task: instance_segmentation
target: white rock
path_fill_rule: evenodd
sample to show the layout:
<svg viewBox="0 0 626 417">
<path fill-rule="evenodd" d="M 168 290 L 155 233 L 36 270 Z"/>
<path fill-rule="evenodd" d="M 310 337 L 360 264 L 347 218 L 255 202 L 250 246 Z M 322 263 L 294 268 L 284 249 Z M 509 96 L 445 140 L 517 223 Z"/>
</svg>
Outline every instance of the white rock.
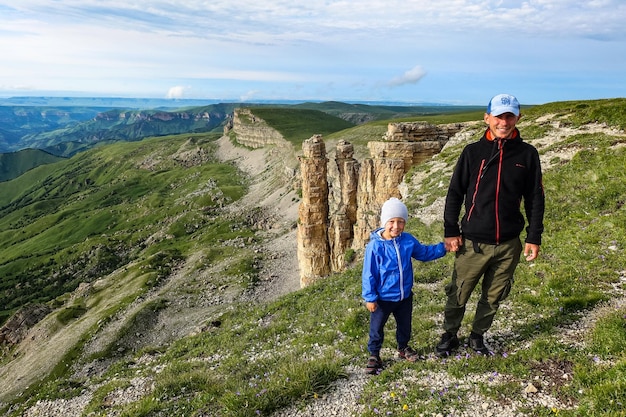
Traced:
<svg viewBox="0 0 626 417">
<path fill-rule="evenodd" d="M 526 387 L 524 391 L 527 394 L 533 394 L 538 392 L 538 389 L 531 383 L 529 383 Z"/>
</svg>

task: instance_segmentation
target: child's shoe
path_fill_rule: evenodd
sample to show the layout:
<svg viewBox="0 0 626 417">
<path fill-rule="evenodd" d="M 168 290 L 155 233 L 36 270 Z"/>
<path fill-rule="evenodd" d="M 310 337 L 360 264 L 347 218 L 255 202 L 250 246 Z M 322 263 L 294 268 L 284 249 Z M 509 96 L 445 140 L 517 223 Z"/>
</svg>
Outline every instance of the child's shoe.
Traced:
<svg viewBox="0 0 626 417">
<path fill-rule="evenodd" d="M 377 374 L 383 367 L 382 360 L 381 360 L 379 355 L 370 355 L 366 366 L 365 371 L 368 374 Z"/>
<path fill-rule="evenodd" d="M 400 349 L 398 349 L 398 354 L 401 359 L 404 359 L 410 362 L 416 362 L 419 357 L 418 353 L 408 346 L 405 347 Z"/>
</svg>

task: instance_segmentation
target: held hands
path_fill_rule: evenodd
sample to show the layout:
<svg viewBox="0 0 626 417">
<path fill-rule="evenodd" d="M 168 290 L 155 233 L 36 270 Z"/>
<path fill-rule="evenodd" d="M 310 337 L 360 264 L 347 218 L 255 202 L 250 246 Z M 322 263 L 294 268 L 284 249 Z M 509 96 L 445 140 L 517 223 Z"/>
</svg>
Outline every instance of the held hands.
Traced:
<svg viewBox="0 0 626 417">
<path fill-rule="evenodd" d="M 463 244 L 462 236 L 457 236 L 455 237 L 448 237 L 444 239 L 444 244 L 446 251 L 451 252 L 457 252 Z M 535 260 L 539 256 L 540 246 L 536 244 L 526 243 L 524 249 L 523 255 L 528 262 Z"/>
<path fill-rule="evenodd" d="M 463 245 L 463 241 L 461 236 L 456 236 L 454 237 L 448 237 L 444 238 L 444 244 L 446 251 L 451 252 L 457 252 L 462 245 Z"/>
</svg>

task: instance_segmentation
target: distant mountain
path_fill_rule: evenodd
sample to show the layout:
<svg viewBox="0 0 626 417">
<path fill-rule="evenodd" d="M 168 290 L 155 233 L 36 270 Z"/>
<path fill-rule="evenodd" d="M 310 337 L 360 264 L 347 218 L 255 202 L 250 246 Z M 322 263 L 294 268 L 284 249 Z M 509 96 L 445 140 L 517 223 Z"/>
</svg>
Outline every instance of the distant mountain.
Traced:
<svg viewBox="0 0 626 417">
<path fill-rule="evenodd" d="M 0 106 L 25 106 L 48 107 L 74 107 L 78 106 L 85 107 L 137 109 L 155 109 L 159 108 L 163 109 L 189 107 L 197 107 L 224 102 L 224 100 L 190 99 L 133 98 L 113 97 L 52 97 L 40 96 L 34 97 L 24 96 L 22 97 L 16 97 L 0 98 Z"/>
<path fill-rule="evenodd" d="M 217 103 L 195 106 L 201 100 L 177 100 L 131 99 L 93 98 L 27 98 L 0 99 L 0 152 L 13 152 L 28 148 L 42 149 L 60 156 L 70 156 L 79 151 L 87 149 L 96 144 L 122 140 L 128 141 L 139 140 L 146 137 L 193 132 L 203 132 L 220 131 L 236 107 L 270 107 L 321 111 L 354 124 L 360 124 L 371 121 L 414 116 L 451 113 L 475 110 L 475 107 L 448 106 L 393 106 L 353 104 L 332 101 L 317 103 Z M 166 109 L 154 106 L 166 104 L 179 107 Z"/>
<path fill-rule="evenodd" d="M 280 117 L 276 124 L 280 125 L 286 138 L 294 132 L 305 135 L 309 130 L 303 128 L 301 121 L 309 124 L 312 132 L 326 134 L 352 126 L 372 121 L 438 114 L 456 113 L 477 108 L 454 106 L 397 106 L 354 104 L 331 101 L 327 102 L 221 103 L 206 104 L 207 100 L 173 100 L 151 99 L 42 97 L 13 97 L 0 100 L 0 153 L 10 153 L 4 159 L 2 181 L 15 178 L 27 170 L 47 162 L 53 155 L 57 157 L 68 157 L 96 146 L 122 141 L 137 141 L 145 138 L 186 133 L 200 133 L 205 132 L 222 133 L 224 126 L 231 120 L 234 109 L 244 107 L 269 110 L 261 117 Z M 23 149 L 38 149 L 45 152 L 40 156 L 32 157 L 38 153 L 23 154 L 17 161 L 8 161 Z M 269 109 L 284 110 L 277 112 Z"/>
<path fill-rule="evenodd" d="M 55 153 L 64 147 L 63 144 L 74 143 L 70 155 L 65 148 L 62 156 L 69 156 L 75 152 L 89 148 L 98 143 L 116 141 L 131 141 L 140 140 L 146 137 L 162 136 L 171 134 L 222 131 L 224 123 L 237 105 L 218 104 L 175 111 L 155 110 L 125 110 L 111 109 L 99 113 L 89 121 L 71 125 L 64 128 L 27 135 L 22 138 L 22 146 L 43 149 Z"/>
<path fill-rule="evenodd" d="M 66 107 L 43 107 L 21 106 L 0 106 L 0 152 L 11 152 L 20 150 L 29 147 L 22 143 L 22 138 L 25 136 L 42 132 L 51 131 L 75 125 L 82 122 L 88 121 L 104 110 L 103 108 L 80 107 L 76 106 Z"/>
<path fill-rule="evenodd" d="M 237 103 L 241 106 L 268 105 L 296 105 L 304 103 L 309 104 L 318 104 L 329 103 L 324 101 L 292 100 L 256 100 L 252 102 L 235 100 L 215 99 L 164 98 L 139 98 L 117 97 L 84 97 L 68 96 L 64 97 L 42 96 L 19 96 L 15 97 L 0 97 L 0 106 L 17 106 L 62 107 L 73 106 L 136 109 L 174 109 L 186 107 L 197 107 L 223 103 Z M 374 101 L 348 101 L 344 102 L 359 105 L 366 105 L 375 107 L 382 106 L 419 107 L 457 107 L 450 104 L 442 103 L 416 102 Z"/>
<path fill-rule="evenodd" d="M 0 106 L 0 152 L 12 152 L 28 148 L 42 149 L 60 156 L 69 156 L 78 151 L 87 149 L 97 143 L 123 140 L 128 141 L 139 140 L 149 136 L 156 136 L 192 132 L 208 132 L 214 130 L 221 130 L 224 122 L 238 104 L 215 104 L 213 105 L 168 111 L 155 109 L 151 110 L 135 110 L 92 107 L 23 107 L 19 106 L 5 107 Z M 66 143 L 75 143 L 67 147 Z"/>
</svg>

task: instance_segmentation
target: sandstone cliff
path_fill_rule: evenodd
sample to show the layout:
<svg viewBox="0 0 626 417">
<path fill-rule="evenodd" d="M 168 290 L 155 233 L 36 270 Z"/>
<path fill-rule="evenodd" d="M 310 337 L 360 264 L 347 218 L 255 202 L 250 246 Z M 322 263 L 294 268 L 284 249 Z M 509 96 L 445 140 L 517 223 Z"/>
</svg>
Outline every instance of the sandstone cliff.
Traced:
<svg viewBox="0 0 626 417">
<path fill-rule="evenodd" d="M 231 131 L 235 132 L 237 142 L 245 146 L 256 149 L 267 145 L 287 143 L 280 133 L 271 127 L 262 119 L 252 113 L 250 109 L 244 108 L 234 109 L 232 123 L 225 128 L 225 135 Z"/>
<path fill-rule="evenodd" d="M 367 142 L 369 157 L 360 162 L 355 158 L 353 145 L 341 140 L 333 151 L 328 152 L 322 136 L 317 134 L 302 143 L 302 155 L 298 158 L 300 174 L 291 176 L 282 180 L 302 189 L 302 198 L 298 206 L 297 243 L 297 256 L 301 287 L 306 286 L 321 278 L 345 269 L 352 253 L 363 249 L 369 239 L 369 234 L 379 226 L 379 214 L 382 203 L 391 197 L 403 198 L 402 185 L 404 177 L 411 168 L 438 153 L 449 139 L 462 128 L 459 124 L 437 126 L 423 122 L 389 123 L 387 131 L 381 140 Z M 292 147 L 279 133 L 249 109 L 241 108 L 234 111 L 232 120 L 223 131 L 238 143 L 247 147 L 257 149 L 272 145 L 285 150 Z"/>
</svg>

